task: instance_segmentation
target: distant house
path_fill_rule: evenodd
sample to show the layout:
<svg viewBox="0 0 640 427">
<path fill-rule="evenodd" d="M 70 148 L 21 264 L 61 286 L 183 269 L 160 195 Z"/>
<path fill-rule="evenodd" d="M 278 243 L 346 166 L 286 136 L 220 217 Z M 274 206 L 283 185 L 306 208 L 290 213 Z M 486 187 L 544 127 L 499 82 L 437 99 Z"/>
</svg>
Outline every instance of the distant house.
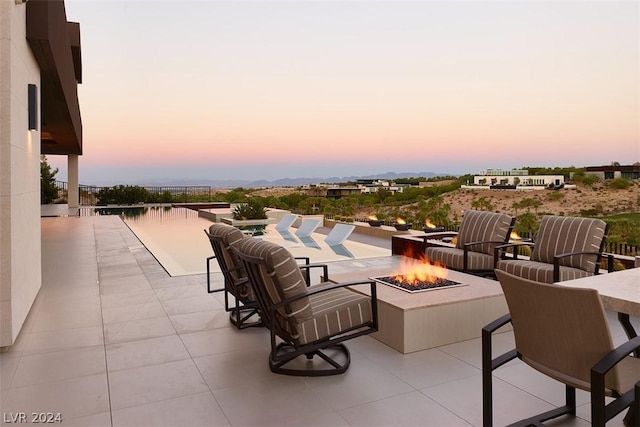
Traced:
<svg viewBox="0 0 640 427">
<path fill-rule="evenodd" d="M 357 180 L 356 185 L 345 185 L 311 184 L 303 186 L 304 193 L 310 197 L 324 197 L 332 199 L 336 199 L 364 193 L 368 194 L 375 193 L 381 188 L 391 192 L 395 194 L 403 191 L 404 187 L 388 181 L 370 179 L 364 180 Z"/>
<path fill-rule="evenodd" d="M 479 172 L 474 178 L 473 186 L 464 186 L 462 188 L 472 188 L 478 186 L 500 189 L 532 189 L 546 187 L 559 188 L 564 186 L 564 175 L 529 175 L 527 170 L 515 170 L 487 169 Z"/>
<path fill-rule="evenodd" d="M 363 193 L 371 194 L 372 193 L 377 193 L 379 189 L 383 189 L 389 191 L 394 194 L 403 192 L 403 186 L 397 185 L 393 182 L 382 180 L 378 180 L 372 179 L 366 180 L 362 179 L 357 181 L 357 185 L 361 188 Z"/>
<path fill-rule="evenodd" d="M 595 175 L 604 180 L 608 179 L 623 178 L 633 180 L 640 179 L 640 163 L 638 162 L 631 165 L 620 165 L 598 166 L 590 166 L 585 168 L 585 175 Z"/>
<path fill-rule="evenodd" d="M 328 187 L 327 190 L 326 197 L 332 199 L 338 199 L 343 197 L 347 197 L 351 195 L 356 195 L 362 193 L 362 188 L 355 186 L 336 186 L 334 187 Z"/>
</svg>

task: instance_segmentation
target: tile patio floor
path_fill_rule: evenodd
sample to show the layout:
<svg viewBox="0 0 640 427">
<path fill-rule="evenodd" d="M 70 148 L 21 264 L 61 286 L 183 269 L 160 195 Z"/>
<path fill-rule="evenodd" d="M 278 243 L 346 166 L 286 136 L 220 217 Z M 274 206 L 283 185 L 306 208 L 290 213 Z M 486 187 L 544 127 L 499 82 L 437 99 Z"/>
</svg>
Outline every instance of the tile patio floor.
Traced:
<svg viewBox="0 0 640 427">
<path fill-rule="evenodd" d="M 16 344 L 0 355 L 1 413 L 61 412 L 65 426 L 255 426 L 259 425 L 352 426 L 481 426 L 480 340 L 476 339 L 405 355 L 399 353 L 368 336 L 348 342 L 353 357 L 349 371 L 341 376 L 318 378 L 289 377 L 272 374 L 267 367 L 268 335 L 262 328 L 238 331 L 230 327 L 220 294 L 207 295 L 205 275 L 170 277 L 118 217 L 42 218 L 43 286 Z M 562 404 L 565 388 L 514 360 L 495 373 L 495 425 L 503 425 Z M 588 394 L 578 392 L 578 417 L 557 421 L 551 425 L 589 425 Z M 514 342 L 510 332 L 496 338 L 497 351 L 506 350 Z M 616 321 L 611 322 L 618 341 L 624 336 Z M 608 425 L 622 425 L 621 416 Z M 214 281 L 221 285 L 221 274 L 215 274 Z"/>
</svg>

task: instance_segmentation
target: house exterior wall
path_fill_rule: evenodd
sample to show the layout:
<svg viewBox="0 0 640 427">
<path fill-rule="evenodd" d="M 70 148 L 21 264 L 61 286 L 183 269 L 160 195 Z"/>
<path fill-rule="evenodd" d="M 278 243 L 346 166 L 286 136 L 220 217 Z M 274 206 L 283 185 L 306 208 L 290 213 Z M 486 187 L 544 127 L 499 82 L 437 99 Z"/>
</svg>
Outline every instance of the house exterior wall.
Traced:
<svg viewBox="0 0 640 427">
<path fill-rule="evenodd" d="M 26 5 L 10 1 L 0 1 L 0 347 L 11 345 L 15 340 L 27 316 L 41 285 L 40 171 L 40 131 L 28 131 L 27 84 L 36 84 L 38 88 L 38 106 L 40 102 L 40 73 L 38 65 L 26 40 Z M 38 129 L 40 129 L 40 117 L 38 117 Z"/>
<path fill-rule="evenodd" d="M 524 186 L 538 186 L 559 185 L 564 184 L 564 175 L 526 175 L 522 176 L 496 175 L 492 176 L 488 175 L 476 175 L 474 178 L 474 185 L 485 185 L 500 184 Z"/>
</svg>

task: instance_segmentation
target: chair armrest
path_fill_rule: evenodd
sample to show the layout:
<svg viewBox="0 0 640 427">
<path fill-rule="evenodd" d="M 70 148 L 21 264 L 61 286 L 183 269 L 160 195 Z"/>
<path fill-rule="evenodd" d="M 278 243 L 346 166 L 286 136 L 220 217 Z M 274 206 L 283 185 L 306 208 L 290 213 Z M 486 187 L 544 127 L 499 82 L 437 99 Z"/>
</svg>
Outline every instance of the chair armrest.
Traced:
<svg viewBox="0 0 640 427">
<path fill-rule="evenodd" d="M 306 292 L 302 293 L 283 299 L 278 303 L 271 306 L 270 309 L 272 312 L 296 300 L 331 290 L 357 285 L 368 284 L 370 285 L 372 303 L 377 302 L 376 282 L 372 280 L 361 281 L 349 282 L 326 285 L 309 287 Z"/>
<path fill-rule="evenodd" d="M 497 246 L 494 249 L 494 259 L 504 259 L 500 254 L 500 252 L 506 252 L 506 249 L 513 247 L 514 248 L 513 255 L 513 259 L 518 259 L 518 252 L 519 247 L 523 246 L 527 246 L 532 248 L 536 247 L 534 242 L 522 242 L 520 243 L 508 243 Z"/>
<path fill-rule="evenodd" d="M 585 251 L 579 251 L 581 252 L 576 252 L 560 254 L 554 255 L 553 262 L 554 268 L 553 279 L 554 283 L 560 281 L 560 266 L 559 262 L 561 258 L 578 255 L 601 255 L 601 252 Z M 596 270 L 592 273 L 596 274 L 599 266 L 596 262 Z"/>
<path fill-rule="evenodd" d="M 473 245 L 486 244 L 496 243 L 494 244 L 503 244 L 505 241 L 478 241 L 474 242 L 470 242 L 463 245 L 463 270 L 466 271 L 468 270 L 468 252 L 474 252 L 479 253 L 476 251 L 472 251 L 469 247 Z M 497 262 L 496 252 L 494 249 L 493 256 L 493 268 L 495 269 Z"/>
<path fill-rule="evenodd" d="M 475 241 L 477 242 L 472 242 L 466 243 L 463 245 L 464 247 L 473 245 L 484 244 L 489 244 L 493 243 L 498 244 L 504 244 L 504 241 Z"/>
<path fill-rule="evenodd" d="M 304 261 L 304 264 L 310 264 L 310 257 L 295 257 L 293 258 L 300 261 Z"/>
<path fill-rule="evenodd" d="M 511 322 L 511 315 L 507 313 L 483 327 L 481 337 L 482 375 L 482 403 L 483 425 L 489 426 L 493 425 L 493 395 L 492 374 L 493 370 L 513 359 L 517 357 L 517 351 L 513 349 L 493 359 L 492 358 L 492 334 L 506 324 Z"/>
<path fill-rule="evenodd" d="M 328 281 L 329 280 L 328 275 L 328 265 L 326 264 L 318 264 L 316 263 L 312 264 L 308 263 L 303 265 L 299 265 L 300 270 L 305 270 L 305 274 L 307 281 L 307 286 L 311 285 L 310 284 L 310 269 L 315 268 L 322 268 L 323 270 L 323 276 L 322 276 L 324 281 Z"/>
<path fill-rule="evenodd" d="M 440 239 L 444 237 L 453 237 L 458 235 L 458 232 L 435 232 L 431 233 L 427 233 L 423 236 L 422 236 L 425 242 L 426 243 L 428 239 Z"/>
<path fill-rule="evenodd" d="M 506 352 L 492 360 L 492 347 L 491 338 L 493 333 L 502 327 L 511 322 L 511 316 L 509 312 L 482 328 L 482 354 L 483 374 L 486 367 L 489 373 L 511 360 L 517 357 L 517 353 L 515 349 Z"/>
<path fill-rule="evenodd" d="M 612 413 L 616 413 L 623 409 L 634 399 L 634 388 L 626 392 L 619 399 L 620 401 L 617 407 L 609 407 L 618 403 L 618 399 L 609 405 L 605 405 L 605 375 L 622 360 L 629 356 L 629 354 L 640 349 L 640 337 L 636 337 L 619 346 L 600 359 L 591 369 L 591 387 L 592 425 L 603 425 L 606 418 L 607 409 L 610 409 Z"/>
<path fill-rule="evenodd" d="M 486 333 L 491 334 L 505 325 L 511 322 L 511 317 L 509 313 L 506 314 L 491 322 L 482 328 L 482 333 L 484 334 Z"/>
</svg>

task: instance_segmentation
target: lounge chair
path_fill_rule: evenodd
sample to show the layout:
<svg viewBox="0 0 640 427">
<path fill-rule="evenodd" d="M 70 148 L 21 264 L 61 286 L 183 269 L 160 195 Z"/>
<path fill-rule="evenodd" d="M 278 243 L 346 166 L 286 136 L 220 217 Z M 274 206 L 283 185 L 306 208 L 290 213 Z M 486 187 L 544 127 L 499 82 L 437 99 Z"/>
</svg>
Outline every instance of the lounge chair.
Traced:
<svg viewBox="0 0 640 427">
<path fill-rule="evenodd" d="M 292 214 L 285 214 L 276 225 L 275 228 L 278 231 L 288 231 L 298 217 L 298 215 Z"/>
<path fill-rule="evenodd" d="M 437 262 L 451 269 L 471 273 L 485 275 L 492 275 L 496 265 L 496 260 L 494 256 L 494 247 L 507 243 L 515 221 L 515 218 L 505 214 L 474 210 L 467 210 L 464 216 L 458 232 L 445 232 L 427 233 L 424 237 L 426 246 L 425 253 L 428 260 L 433 263 Z M 457 237 L 456 245 L 441 243 L 436 239 Z"/>
<path fill-rule="evenodd" d="M 517 425 L 538 425 L 547 420 L 566 414 L 576 415 L 576 388 L 589 391 L 591 396 L 591 423 L 595 426 L 604 426 L 606 422 L 628 407 L 633 404 L 637 412 L 630 412 L 632 425 L 639 425 L 640 403 L 637 396 L 634 404 L 634 385 L 640 394 L 640 359 L 629 356 L 631 352 L 640 348 L 640 337 L 635 337 L 615 349 L 608 325 L 606 314 L 597 291 L 593 289 L 572 288 L 538 282 L 522 278 L 501 270 L 495 270 L 509 307 L 509 313 L 489 324 L 482 331 L 483 422 L 483 426 L 491 426 L 493 422 L 493 401 L 492 372 L 509 361 L 517 357 L 534 369 L 565 384 L 566 394 L 566 405 L 517 423 Z M 491 345 L 493 332 L 511 322 L 515 339 L 515 349 L 493 358 Z M 605 395 L 613 397 L 614 401 L 606 405 Z"/>
<path fill-rule="evenodd" d="M 320 225 L 322 221 L 316 218 L 306 218 L 302 220 L 302 221 L 299 227 L 295 232 L 295 235 L 299 237 L 307 237 L 311 235 Z"/>
<path fill-rule="evenodd" d="M 547 215 L 542 218 L 534 243 L 507 244 L 496 247 L 494 256 L 498 260 L 495 268 L 521 277 L 544 283 L 551 283 L 591 276 L 598 273 L 603 250 L 608 229 L 608 225 L 602 220 L 590 218 L 568 217 Z M 517 248 L 523 245 L 527 245 L 534 248 L 529 259 L 519 259 Z M 513 259 L 506 259 L 506 248 L 515 247 Z M 612 258 L 609 258 L 609 270 L 613 265 Z"/>
<path fill-rule="evenodd" d="M 340 224 L 336 224 L 333 228 L 329 233 L 325 239 L 325 243 L 330 246 L 340 245 L 348 238 L 355 228 L 355 225 Z"/>
<path fill-rule="evenodd" d="M 283 247 L 267 241 L 255 239 L 243 241 L 233 249 L 241 260 L 255 291 L 265 324 L 270 330 L 271 349 L 269 359 L 269 366 L 272 372 L 289 375 L 316 376 L 341 374 L 349 368 L 350 354 L 343 341 L 377 331 L 378 327 L 376 287 L 373 281 L 360 282 L 369 285 L 371 296 L 363 295 L 346 288 L 356 283 L 324 283 L 307 288 L 301 271 L 293 256 Z M 300 357 L 307 358 L 306 362 L 295 362 Z"/>
</svg>

